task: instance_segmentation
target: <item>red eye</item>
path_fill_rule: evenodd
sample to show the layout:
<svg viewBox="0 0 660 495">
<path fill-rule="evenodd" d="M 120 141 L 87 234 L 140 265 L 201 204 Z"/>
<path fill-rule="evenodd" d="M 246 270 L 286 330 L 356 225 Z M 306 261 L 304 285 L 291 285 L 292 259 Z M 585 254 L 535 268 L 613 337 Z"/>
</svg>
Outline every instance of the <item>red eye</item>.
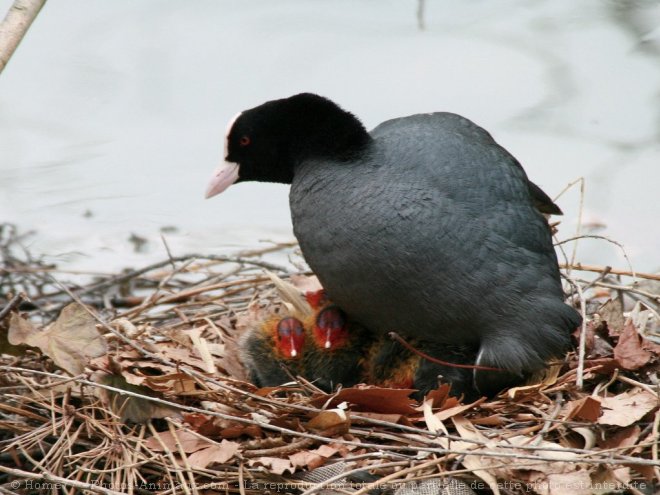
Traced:
<svg viewBox="0 0 660 495">
<path fill-rule="evenodd" d="M 251 142 L 251 141 L 250 137 L 246 136 L 242 136 L 239 140 L 239 145 L 243 147 L 248 146 Z"/>
</svg>

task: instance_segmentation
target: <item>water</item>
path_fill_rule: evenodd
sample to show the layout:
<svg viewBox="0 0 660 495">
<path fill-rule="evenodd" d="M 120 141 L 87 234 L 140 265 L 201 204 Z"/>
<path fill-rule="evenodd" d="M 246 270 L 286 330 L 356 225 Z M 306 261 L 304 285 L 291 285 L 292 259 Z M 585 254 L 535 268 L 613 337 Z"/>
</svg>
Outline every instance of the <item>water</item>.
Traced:
<svg viewBox="0 0 660 495">
<path fill-rule="evenodd" d="M 111 271 L 165 257 L 162 234 L 175 255 L 190 252 L 226 253 L 272 241 L 293 240 L 285 185 L 241 184 L 209 201 L 202 199 L 206 181 L 220 158 L 225 122 L 238 111 L 272 99 L 307 90 L 326 95 L 361 117 L 369 128 L 390 117 L 436 110 L 456 111 L 485 127 L 522 162 L 530 177 L 553 196 L 578 177 L 586 179 L 585 218 L 593 230 L 623 243 L 637 270 L 658 270 L 660 238 L 658 196 L 660 181 L 660 3 L 654 1 L 524 0 L 455 2 L 426 0 L 425 31 L 417 28 L 416 2 L 399 0 L 179 1 L 60 0 L 48 2 L 0 79 L 0 219 L 37 231 L 28 247 L 69 268 Z M 604 241 L 582 241 L 577 258 L 584 263 L 626 265 L 618 248 Z M 580 191 L 574 187 L 558 201 L 565 212 L 559 237 L 572 237 L 577 224 Z M 128 240 L 132 233 L 148 240 L 139 253 Z M 3 14 L 12 2 L 0 0 Z"/>
</svg>

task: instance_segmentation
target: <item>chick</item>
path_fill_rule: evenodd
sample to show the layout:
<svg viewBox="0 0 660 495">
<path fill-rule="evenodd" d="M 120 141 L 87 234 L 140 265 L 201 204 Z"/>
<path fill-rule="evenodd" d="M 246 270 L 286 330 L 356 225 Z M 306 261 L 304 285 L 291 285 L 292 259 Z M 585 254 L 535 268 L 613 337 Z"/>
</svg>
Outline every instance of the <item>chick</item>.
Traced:
<svg viewBox="0 0 660 495">
<path fill-rule="evenodd" d="M 411 340 L 407 346 L 422 352 L 426 356 L 421 356 L 405 347 L 403 344 L 388 337 L 382 337 L 370 346 L 364 365 L 364 382 L 386 387 L 417 389 L 411 396 L 420 401 L 427 393 L 436 388 L 443 382 L 452 384 L 450 394 L 456 396 L 463 396 L 466 401 L 476 400 L 480 395 L 473 383 L 473 366 L 476 359 L 476 350 L 463 346 L 450 346 L 427 342 Z M 443 365 L 432 360 L 441 360 Z"/>
<path fill-rule="evenodd" d="M 259 324 L 248 329 L 239 340 L 239 354 L 248 374 L 250 381 L 259 387 L 276 386 L 291 381 L 292 377 L 302 373 L 302 356 L 305 350 L 306 334 L 303 324 L 298 318 L 287 316 L 282 318 L 274 317 L 269 318 Z"/>
<path fill-rule="evenodd" d="M 366 330 L 353 322 L 349 321 L 346 315 L 340 308 L 333 304 L 323 295 L 308 293 L 307 298 L 313 309 L 313 313 L 306 323 L 305 327 L 310 343 L 304 350 L 302 375 L 324 391 L 331 391 L 340 384 L 346 387 L 355 385 L 361 380 L 362 360 L 368 337 Z M 316 303 L 312 300 L 317 297 Z"/>
</svg>

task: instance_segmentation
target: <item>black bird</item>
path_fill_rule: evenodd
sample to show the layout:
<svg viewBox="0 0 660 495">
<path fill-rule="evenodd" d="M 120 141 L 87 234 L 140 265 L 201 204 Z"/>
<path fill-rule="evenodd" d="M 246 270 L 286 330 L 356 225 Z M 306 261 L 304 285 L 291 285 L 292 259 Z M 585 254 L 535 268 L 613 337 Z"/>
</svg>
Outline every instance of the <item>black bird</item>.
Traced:
<svg viewBox="0 0 660 495">
<path fill-rule="evenodd" d="M 261 181 L 291 184 L 290 201 L 294 231 L 306 260 L 331 298 L 349 317 L 379 335 L 394 331 L 421 341 L 478 348 L 476 365 L 505 369 L 506 373 L 475 371 L 475 383 L 482 393 L 492 394 L 543 368 L 549 359 L 561 356 L 570 345 L 569 333 L 581 323 L 578 313 L 565 303 L 549 226 L 542 213 L 561 213 L 558 207 L 527 176 L 517 160 L 493 140 L 489 133 L 462 116 L 445 112 L 414 115 L 386 121 L 368 133 L 358 118 L 327 99 L 309 92 L 270 102 L 240 113 L 228 126 L 223 163 L 216 171 L 206 193 L 209 198 L 238 181 Z"/>
</svg>

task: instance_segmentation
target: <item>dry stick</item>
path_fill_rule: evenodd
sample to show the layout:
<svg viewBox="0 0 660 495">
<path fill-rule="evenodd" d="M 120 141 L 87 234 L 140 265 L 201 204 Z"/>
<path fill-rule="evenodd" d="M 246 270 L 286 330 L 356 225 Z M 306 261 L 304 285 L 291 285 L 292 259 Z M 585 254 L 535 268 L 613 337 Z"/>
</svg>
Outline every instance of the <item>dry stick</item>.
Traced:
<svg viewBox="0 0 660 495">
<path fill-rule="evenodd" d="M 433 433 L 427 430 L 393 423 L 386 421 L 353 414 L 353 418 L 378 426 L 388 427 L 418 435 L 424 435 L 431 438 L 418 437 L 416 441 L 430 445 L 437 444 L 432 438 L 441 436 L 450 440 L 469 442 L 477 446 L 486 447 L 488 443 L 477 440 L 465 438 L 453 435 L 448 435 Z M 41 371 L 15 367 L 0 366 L 0 369 L 23 372 L 28 372 L 42 376 L 46 376 L 58 379 L 64 383 L 72 381 L 108 389 L 140 398 L 161 402 L 163 400 L 114 388 L 84 380 L 79 377 L 72 378 Z M 593 452 L 584 449 L 523 446 L 518 446 L 503 444 L 498 447 L 506 449 L 513 449 L 537 451 L 559 452 L 563 453 L 568 452 L 585 455 Z M 269 404 L 279 406 L 280 403 L 236 388 L 224 385 L 227 390 L 239 393 L 262 401 Z M 320 409 L 296 404 L 286 404 L 290 408 L 308 412 L 320 412 Z M 254 421 L 241 419 L 239 422 L 250 424 L 258 424 Z M 47 418 L 37 417 L 33 419 L 45 422 Z M 205 413 L 216 414 L 207 410 L 200 410 L 191 411 L 194 412 L 205 411 Z M 185 406 L 176 404 L 175 407 L 187 410 Z M 222 419 L 235 419 L 232 415 Z M 25 415 L 23 411 L 17 410 L 16 413 Z M 201 376 L 215 384 L 214 380 Z M 293 434 L 305 437 L 305 435 L 298 433 Z M 365 444 L 357 444 L 363 446 Z"/>
<path fill-rule="evenodd" d="M 2 72 L 25 34 L 47 0 L 15 0 L 2 23 L 0 25 L 0 73 Z"/>
<path fill-rule="evenodd" d="M 406 431 L 410 431 L 415 433 L 429 435 L 428 431 L 418 429 L 394 424 L 384 421 L 375 420 L 371 418 L 363 418 L 373 424 L 381 425 Z M 244 391 L 210 379 L 204 376 L 203 379 L 207 380 L 226 389 L 266 402 L 273 402 L 265 398 L 251 394 Z M 126 338 L 122 334 L 122 338 L 144 355 L 149 356 L 151 354 L 143 350 L 133 342 Z M 298 405 L 290 404 L 289 406 L 297 409 L 311 411 L 317 411 L 317 409 Z M 109 326 L 95 315 L 92 315 L 99 320 L 104 327 L 108 328 Z M 532 449 L 529 450 L 554 450 L 549 448 L 537 449 Z M 432 443 L 432 440 L 422 439 L 427 443 Z M 192 370 L 193 376 L 198 374 Z M 162 361 L 157 357 L 153 356 L 158 361 Z M 76 296 L 72 296 L 75 300 Z M 479 444 L 478 442 L 474 442 L 475 444 Z"/>
<path fill-rule="evenodd" d="M 192 468 L 188 458 L 175 429 L 174 423 L 168 417 L 167 422 L 169 431 L 172 436 L 175 440 L 175 443 L 180 456 L 184 465 L 185 471 L 188 476 L 193 495 L 198 495 L 198 491 Z M 183 486 L 185 493 L 190 493 L 187 486 Z M 176 466 L 176 461 L 173 465 Z"/>
<path fill-rule="evenodd" d="M 19 478 L 45 480 L 55 484 L 59 484 L 76 488 L 81 490 L 85 490 L 106 495 L 124 495 L 123 492 L 118 492 L 113 490 L 107 489 L 95 484 L 91 484 L 56 476 L 48 472 L 35 473 L 16 469 L 8 468 L 0 465 L 0 472 L 15 476 Z"/>
<path fill-rule="evenodd" d="M 262 421 L 208 410 L 197 407 L 184 405 L 155 397 L 152 397 L 79 378 L 79 383 L 93 387 L 100 388 L 131 397 L 136 397 L 184 411 L 203 414 L 245 424 L 257 425 L 265 429 L 288 435 L 310 438 L 324 442 L 331 441 L 335 443 L 384 450 L 398 450 L 416 452 L 422 451 L 444 455 L 448 454 L 461 455 L 478 455 L 488 457 L 502 457 L 546 462 L 586 462 L 605 465 L 610 464 L 618 465 L 625 464 L 659 466 L 659 462 L 630 456 L 618 455 L 604 459 L 585 459 L 583 458 L 594 454 L 598 455 L 602 452 L 585 451 L 581 449 L 581 458 L 569 459 L 562 457 L 545 457 L 522 454 L 520 452 L 482 451 L 475 448 L 467 451 L 448 449 L 438 447 L 432 448 L 407 445 L 391 445 L 377 444 L 324 437 L 320 435 L 292 430 Z M 27 373 L 57 378 L 60 376 L 53 373 L 4 365 L 0 365 L 0 370 Z M 565 448 L 537 448 L 525 449 L 521 446 L 508 446 L 504 444 L 496 447 L 500 449 L 513 448 L 519 450 L 535 450 L 556 451 L 564 453 L 574 450 Z M 460 441 L 474 443 L 478 446 L 490 447 L 483 442 L 473 441 L 459 437 Z"/>
<path fill-rule="evenodd" d="M 553 199 L 554 203 L 565 193 L 572 188 L 576 184 L 580 183 L 580 205 L 579 210 L 578 221 L 576 231 L 576 235 L 580 234 L 582 220 L 582 216 L 584 199 L 584 188 L 585 182 L 584 177 L 579 177 L 566 185 Z M 577 245 L 575 245 L 572 260 L 574 260 L 577 248 Z M 570 265 L 572 263 L 569 263 L 565 253 L 563 253 L 566 260 L 567 265 Z M 569 273 L 570 275 L 570 268 Z"/>
<path fill-rule="evenodd" d="M 660 274 L 652 274 L 635 272 L 627 270 L 616 269 L 609 266 L 586 265 L 581 263 L 574 264 L 559 264 L 560 268 L 581 271 L 586 271 L 633 277 L 646 279 L 660 281 Z"/>
<path fill-rule="evenodd" d="M 634 280 L 637 276 L 630 259 L 627 253 L 623 244 L 606 236 L 599 235 L 593 234 L 585 234 L 561 240 L 555 243 L 555 247 L 569 242 L 576 241 L 583 239 L 591 239 L 604 240 L 608 242 L 617 246 L 621 251 L 626 261 L 630 270 L 630 275 Z M 574 261 L 571 261 L 570 266 L 576 265 Z"/>
<path fill-rule="evenodd" d="M 297 241 L 290 241 L 288 242 L 276 243 L 270 246 L 264 248 L 243 250 L 236 253 L 236 256 L 245 257 L 254 257 L 269 253 L 278 251 L 292 247 L 294 247 L 298 244 Z"/>
<path fill-rule="evenodd" d="M 0 312 L 0 321 L 15 307 L 23 300 L 27 299 L 25 293 L 21 292 L 12 298 L 4 308 Z"/>
<path fill-rule="evenodd" d="M 288 272 L 288 270 L 284 267 L 266 262 L 239 257 L 193 254 L 178 256 L 146 266 L 140 269 L 134 270 L 128 272 L 89 286 L 77 292 L 78 297 L 97 291 L 105 289 L 114 285 L 120 284 L 154 270 L 169 265 L 173 262 L 178 262 L 187 261 L 191 259 L 216 261 L 249 265 L 267 269 L 273 271 Z"/>
<path fill-rule="evenodd" d="M 83 379 L 78 379 L 81 384 L 100 388 L 131 397 L 136 397 L 184 411 L 203 414 L 241 423 L 254 425 L 283 434 L 318 440 L 325 442 L 331 440 L 335 443 L 360 447 L 384 450 L 400 450 L 412 452 L 427 452 L 445 455 L 449 454 L 460 455 L 479 455 L 487 457 L 502 457 L 546 462 L 588 462 L 594 464 L 601 464 L 624 463 L 648 466 L 659 466 L 660 462 L 630 456 L 618 455 L 604 459 L 583 459 L 589 456 L 603 453 L 581 449 L 545 447 L 541 448 L 502 444 L 495 446 L 499 449 L 534 450 L 541 450 L 560 453 L 573 452 L 580 454 L 581 458 L 569 459 L 562 457 L 545 457 L 523 454 L 516 452 L 511 453 L 499 451 L 494 452 L 478 450 L 476 447 L 491 447 L 484 442 L 458 437 L 460 441 L 474 443 L 476 448 L 467 451 L 447 449 L 440 447 L 413 447 L 408 441 L 406 445 L 386 445 L 338 439 L 332 439 L 319 435 L 297 431 L 270 424 L 266 422 L 181 404 L 156 397 L 152 397 Z M 0 370 L 19 372 L 58 378 L 56 374 L 48 372 L 2 365 Z"/>
<path fill-rule="evenodd" d="M 658 438 L 660 427 L 660 410 L 658 410 L 655 415 L 652 432 L 654 438 Z M 652 457 L 654 461 L 658 462 L 658 442 L 654 442 L 651 448 L 652 450 Z M 657 479 L 660 479 L 660 467 L 654 467 L 653 469 L 655 473 Z"/>
<path fill-rule="evenodd" d="M 629 292 L 643 296 L 660 303 L 660 294 L 656 294 L 646 291 L 635 288 L 631 286 L 623 286 L 615 284 L 609 283 L 607 281 L 603 282 L 598 282 L 594 283 L 595 286 L 607 288 L 612 289 L 619 291 Z M 587 282 L 579 279 L 577 279 L 585 283 Z"/>
</svg>

